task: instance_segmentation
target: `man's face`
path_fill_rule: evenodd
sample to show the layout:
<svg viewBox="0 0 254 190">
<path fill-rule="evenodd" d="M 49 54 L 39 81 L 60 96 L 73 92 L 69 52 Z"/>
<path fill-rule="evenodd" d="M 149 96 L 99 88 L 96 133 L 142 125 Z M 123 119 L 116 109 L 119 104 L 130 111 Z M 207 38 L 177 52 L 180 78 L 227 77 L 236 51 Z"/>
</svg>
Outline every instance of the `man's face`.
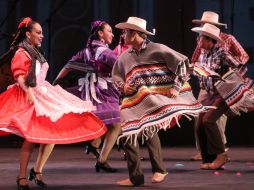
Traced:
<svg viewBox="0 0 254 190">
<path fill-rule="evenodd" d="M 207 50 L 209 49 L 210 41 L 206 36 L 202 35 L 200 35 L 199 38 L 199 47 L 204 49 Z"/>
<path fill-rule="evenodd" d="M 122 33 L 123 33 L 124 40 L 126 45 L 132 45 L 132 42 L 133 44 L 135 37 L 135 33 L 136 35 L 135 31 L 128 29 L 124 29 Z"/>
</svg>

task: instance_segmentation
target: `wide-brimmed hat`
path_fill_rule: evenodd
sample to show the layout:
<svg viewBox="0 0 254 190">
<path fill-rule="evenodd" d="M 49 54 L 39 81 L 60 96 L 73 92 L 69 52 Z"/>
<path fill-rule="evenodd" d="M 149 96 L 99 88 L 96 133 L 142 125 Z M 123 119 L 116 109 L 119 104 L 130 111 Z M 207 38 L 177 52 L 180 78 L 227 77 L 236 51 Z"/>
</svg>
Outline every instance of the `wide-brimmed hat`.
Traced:
<svg viewBox="0 0 254 190">
<path fill-rule="evenodd" d="M 131 29 L 137 31 L 142 32 L 149 35 L 155 35 L 155 34 L 154 30 L 153 33 L 146 30 L 146 24 L 147 24 L 146 20 L 136 17 L 129 17 L 127 21 L 123 23 L 120 23 L 114 26 L 119 29 Z"/>
<path fill-rule="evenodd" d="M 201 18 L 201 20 L 195 19 L 191 21 L 194 23 L 199 24 L 203 24 L 208 23 L 219 26 L 225 26 L 223 27 L 227 28 L 227 24 L 220 23 L 219 20 L 219 15 L 217 13 L 210 11 L 206 11 L 204 12 L 203 13 L 203 14 Z"/>
<path fill-rule="evenodd" d="M 205 24 L 201 27 L 195 27 L 191 29 L 193 31 L 198 33 L 209 37 L 216 40 L 217 41 L 224 43 L 224 41 L 220 38 L 219 34 L 220 36 L 220 29 L 217 27 L 211 24 L 207 23 Z"/>
</svg>

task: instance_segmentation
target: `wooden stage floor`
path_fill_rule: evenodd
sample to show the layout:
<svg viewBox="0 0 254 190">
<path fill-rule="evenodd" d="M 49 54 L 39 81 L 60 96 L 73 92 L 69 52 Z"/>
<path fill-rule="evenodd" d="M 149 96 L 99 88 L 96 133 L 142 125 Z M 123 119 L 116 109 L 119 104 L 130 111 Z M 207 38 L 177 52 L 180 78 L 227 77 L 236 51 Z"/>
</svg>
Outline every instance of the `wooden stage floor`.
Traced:
<svg viewBox="0 0 254 190">
<path fill-rule="evenodd" d="M 110 156 L 110 165 L 119 169 L 118 173 L 111 174 L 102 172 L 96 174 L 94 166 L 95 160 L 92 155 L 86 155 L 84 152 L 84 147 L 80 145 L 57 145 L 54 150 L 44 169 L 44 178 L 48 185 L 48 190 L 95 190 L 100 189 L 104 190 L 135 189 L 143 189 L 148 190 L 152 189 L 161 190 L 210 190 L 214 189 L 219 190 L 254 190 L 254 147 L 230 147 L 228 153 L 231 161 L 225 165 L 225 170 L 221 171 L 205 171 L 199 169 L 200 162 L 194 161 L 190 161 L 190 157 L 196 153 L 195 148 L 191 147 L 163 147 L 163 156 L 165 164 L 169 173 L 165 181 L 159 184 L 152 184 L 150 180 L 152 174 L 147 152 L 146 148 L 142 148 L 142 154 L 144 158 L 142 165 L 145 176 L 145 187 L 119 187 L 114 183 L 118 180 L 124 179 L 128 177 L 128 173 L 126 161 L 122 160 L 122 152 L 118 152 L 115 147 Z M 15 182 L 19 165 L 19 148 L 15 147 L 0 147 L 0 190 L 15 190 L 16 186 Z M 40 188 L 36 186 L 33 182 L 29 182 L 30 189 L 39 190 Z M 35 161 L 36 149 L 29 165 L 29 170 Z"/>
</svg>

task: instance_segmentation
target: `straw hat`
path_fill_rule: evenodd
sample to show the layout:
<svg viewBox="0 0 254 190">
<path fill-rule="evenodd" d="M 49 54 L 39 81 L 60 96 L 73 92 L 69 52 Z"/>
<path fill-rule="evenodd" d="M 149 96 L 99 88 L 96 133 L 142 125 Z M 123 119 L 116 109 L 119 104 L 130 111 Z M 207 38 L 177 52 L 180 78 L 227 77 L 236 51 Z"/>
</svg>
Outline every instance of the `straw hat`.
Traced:
<svg viewBox="0 0 254 190">
<path fill-rule="evenodd" d="M 223 27 L 227 28 L 227 24 L 219 23 L 219 15 L 217 13 L 210 11 L 207 11 L 203 12 L 203 14 L 201 20 L 195 19 L 191 21 L 194 23 L 199 24 L 203 24 L 208 23 L 219 26 L 225 26 Z"/>
<path fill-rule="evenodd" d="M 208 23 L 205 24 L 201 27 L 195 27 L 191 29 L 193 31 L 198 33 L 209 37 L 216 40 L 217 41 L 224 43 L 224 41 L 220 38 L 219 34 L 220 36 L 220 29 L 213 25 Z"/>
<path fill-rule="evenodd" d="M 150 32 L 146 30 L 146 24 L 147 24 L 146 20 L 136 17 L 129 17 L 127 21 L 127 22 L 116 24 L 118 25 L 115 25 L 116 28 L 121 29 L 131 29 L 133 30 L 142 32 L 149 35 L 155 35 L 155 30 L 154 28 L 153 33 Z"/>
</svg>

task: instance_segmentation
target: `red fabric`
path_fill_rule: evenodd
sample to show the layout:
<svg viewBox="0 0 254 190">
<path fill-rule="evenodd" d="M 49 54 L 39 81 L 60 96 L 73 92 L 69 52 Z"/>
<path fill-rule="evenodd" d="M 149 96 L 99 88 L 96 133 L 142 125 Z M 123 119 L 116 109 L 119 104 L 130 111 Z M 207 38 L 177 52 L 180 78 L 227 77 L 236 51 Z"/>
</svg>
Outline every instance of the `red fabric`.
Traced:
<svg viewBox="0 0 254 190">
<path fill-rule="evenodd" d="M 0 131 L 0 136 L 12 135 L 10 134 L 12 133 L 3 132 L 5 131 Z"/>
<path fill-rule="evenodd" d="M 28 72 L 29 68 L 31 64 L 31 59 L 29 55 L 21 47 L 16 53 L 13 58 L 11 64 L 11 69 L 15 80 L 19 75 L 23 75 L 26 76 Z"/>
<path fill-rule="evenodd" d="M 126 44 L 122 45 L 118 44 L 113 51 L 114 51 L 114 53 L 118 56 L 119 56 L 125 51 L 129 48 L 131 47 L 128 45 L 124 45 Z"/>
<path fill-rule="evenodd" d="M 53 123 L 48 117 L 42 116 L 36 116 L 35 110 L 33 105 L 30 105 L 26 99 L 26 95 L 24 91 L 16 85 L 12 87 L 0 95 L 0 131 L 1 131 L 0 135 L 6 135 L 9 133 L 2 132 L 1 129 L 7 128 L 15 134 L 25 138 L 29 141 L 37 143 L 42 143 L 65 144 L 80 142 L 90 140 L 98 137 L 104 134 L 107 129 L 102 122 L 95 116 L 91 113 L 87 112 L 80 114 L 71 113 L 63 115 L 60 119 Z"/>
<path fill-rule="evenodd" d="M 171 127 L 177 126 L 177 123 L 175 118 L 173 118 L 169 126 L 167 127 L 169 128 L 173 128 Z M 178 117 L 178 122 L 180 122 L 180 119 L 183 117 L 181 116 Z"/>
<path fill-rule="evenodd" d="M 15 134 L 24 138 L 29 141 L 37 143 L 54 144 L 68 144 L 91 140 L 104 134 L 107 129 L 101 120 L 99 120 L 96 116 L 89 112 L 84 112 L 80 114 L 76 113 L 70 113 L 64 114 L 61 118 L 54 122 L 49 117 L 43 116 L 37 116 L 34 106 L 28 103 L 26 93 L 16 84 L 5 91 L 4 93 L 0 94 L 0 136 L 11 134 Z M 26 76 L 30 66 L 31 60 L 28 54 L 23 49 L 19 49 L 13 58 L 11 68 L 15 79 L 20 75 Z M 54 106 L 53 101 L 48 103 Z"/>
</svg>

